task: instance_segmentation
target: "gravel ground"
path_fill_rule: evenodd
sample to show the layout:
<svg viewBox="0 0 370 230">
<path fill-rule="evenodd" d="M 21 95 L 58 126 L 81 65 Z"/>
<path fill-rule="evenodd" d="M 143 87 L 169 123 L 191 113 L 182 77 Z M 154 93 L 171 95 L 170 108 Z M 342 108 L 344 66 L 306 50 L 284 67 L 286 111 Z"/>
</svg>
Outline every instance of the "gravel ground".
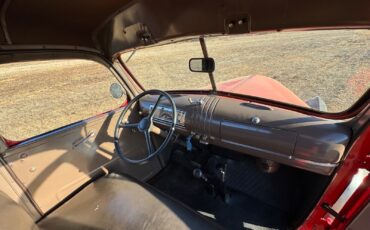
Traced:
<svg viewBox="0 0 370 230">
<path fill-rule="evenodd" d="M 357 100 L 370 85 L 370 31 L 361 30 L 355 31 L 334 31 L 289 32 L 258 35 L 206 38 L 209 53 L 216 61 L 215 77 L 217 82 L 253 74 L 261 74 L 278 80 L 304 100 L 317 95 L 321 96 L 327 104 L 330 112 L 337 112 L 346 109 Z M 101 66 L 90 61 L 80 60 L 59 60 L 57 61 L 38 61 L 0 65 L 0 134 L 10 139 L 17 140 L 30 137 L 45 132 L 117 107 L 121 102 L 110 97 L 109 86 L 114 80 L 109 72 Z M 136 52 L 127 64 L 146 88 L 177 89 L 203 88 L 209 86 L 208 74 L 190 73 L 187 66 L 189 58 L 202 56 L 198 41 L 189 41 L 168 46 L 155 47 Z"/>
</svg>

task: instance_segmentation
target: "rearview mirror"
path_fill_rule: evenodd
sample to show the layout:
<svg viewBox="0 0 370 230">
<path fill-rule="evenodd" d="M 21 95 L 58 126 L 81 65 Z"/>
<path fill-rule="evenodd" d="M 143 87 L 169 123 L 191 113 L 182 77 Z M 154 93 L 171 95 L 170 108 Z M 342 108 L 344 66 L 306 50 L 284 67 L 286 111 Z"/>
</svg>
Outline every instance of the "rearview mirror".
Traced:
<svg viewBox="0 0 370 230">
<path fill-rule="evenodd" d="M 212 73 L 215 69 L 215 63 L 213 58 L 191 58 L 189 61 L 189 67 L 190 71 L 195 72 L 201 72 Z"/>
</svg>

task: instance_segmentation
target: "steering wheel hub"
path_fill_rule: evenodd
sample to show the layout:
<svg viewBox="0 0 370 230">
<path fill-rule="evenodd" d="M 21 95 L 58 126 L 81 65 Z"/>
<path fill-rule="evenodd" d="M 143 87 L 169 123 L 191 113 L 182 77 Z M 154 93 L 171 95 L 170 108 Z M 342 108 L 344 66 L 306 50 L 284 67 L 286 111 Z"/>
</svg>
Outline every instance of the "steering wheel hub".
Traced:
<svg viewBox="0 0 370 230">
<path fill-rule="evenodd" d="M 138 130 L 141 132 L 147 131 L 150 127 L 151 123 L 151 119 L 150 121 L 149 117 L 146 117 L 142 119 L 141 120 L 138 124 Z"/>
</svg>

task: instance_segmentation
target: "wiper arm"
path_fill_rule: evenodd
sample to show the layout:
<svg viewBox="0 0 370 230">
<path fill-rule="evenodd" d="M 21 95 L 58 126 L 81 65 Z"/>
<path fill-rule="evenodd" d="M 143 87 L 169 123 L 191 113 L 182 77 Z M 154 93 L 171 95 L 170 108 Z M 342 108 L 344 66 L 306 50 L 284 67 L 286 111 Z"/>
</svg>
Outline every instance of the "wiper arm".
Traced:
<svg viewBox="0 0 370 230">
<path fill-rule="evenodd" d="M 199 37 L 199 39 L 202 50 L 204 58 L 208 58 L 208 54 L 206 45 L 205 40 L 203 36 Z M 212 87 L 212 91 L 215 92 L 217 91 L 216 86 L 216 84 L 214 78 L 213 72 L 208 72 L 210 80 Z"/>
</svg>

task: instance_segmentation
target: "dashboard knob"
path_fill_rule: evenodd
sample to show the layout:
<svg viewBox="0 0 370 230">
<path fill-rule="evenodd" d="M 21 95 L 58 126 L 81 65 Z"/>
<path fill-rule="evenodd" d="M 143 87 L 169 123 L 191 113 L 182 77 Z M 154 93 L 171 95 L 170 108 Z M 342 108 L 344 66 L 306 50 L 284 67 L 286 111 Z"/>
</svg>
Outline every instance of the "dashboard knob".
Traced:
<svg viewBox="0 0 370 230">
<path fill-rule="evenodd" d="M 259 124 L 261 120 L 260 119 L 259 117 L 255 116 L 251 118 L 251 122 L 254 124 Z"/>
</svg>

